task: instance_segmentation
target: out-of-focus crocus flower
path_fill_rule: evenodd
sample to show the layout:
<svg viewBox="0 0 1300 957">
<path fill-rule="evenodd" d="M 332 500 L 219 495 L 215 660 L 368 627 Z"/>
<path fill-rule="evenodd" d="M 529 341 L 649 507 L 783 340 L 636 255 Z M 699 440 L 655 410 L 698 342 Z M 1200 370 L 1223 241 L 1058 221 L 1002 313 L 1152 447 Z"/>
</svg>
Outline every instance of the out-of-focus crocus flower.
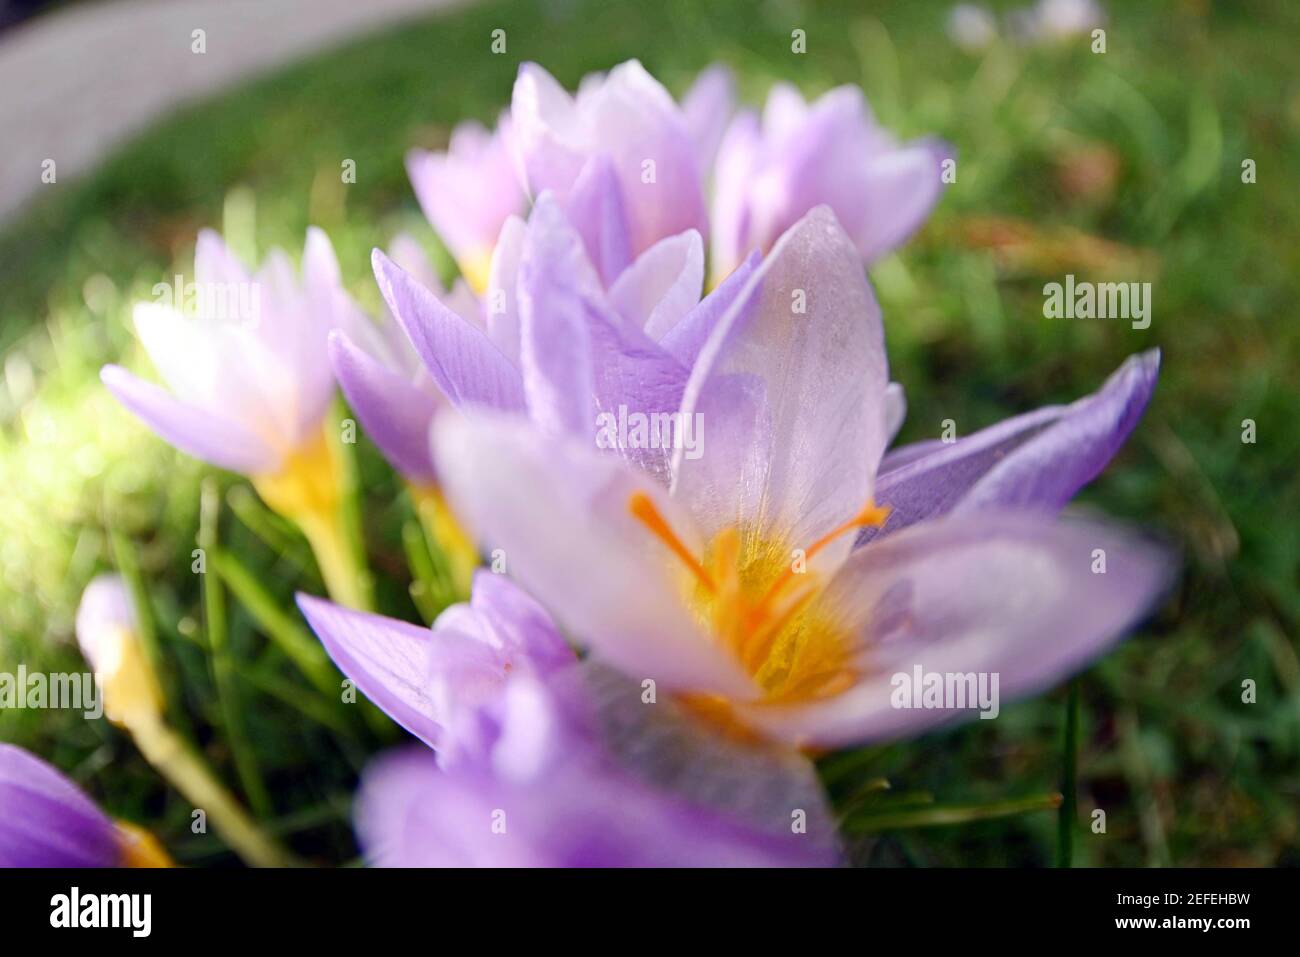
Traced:
<svg viewBox="0 0 1300 957">
<path fill-rule="evenodd" d="M 715 277 L 726 277 L 754 247 L 767 251 L 781 234 L 819 203 L 830 206 L 853 241 L 863 261 L 869 264 L 902 243 L 925 220 L 942 191 L 942 164 L 950 149 L 938 140 L 926 139 L 903 144 L 876 124 L 860 89 L 849 85 L 832 89 L 810 105 L 790 84 L 776 84 L 769 93 L 761 118 L 752 111 L 742 111 L 732 122 L 719 149 L 715 167 L 712 213 L 712 272 Z"/>
<path fill-rule="evenodd" d="M 1103 26 L 1106 21 L 1105 12 L 1095 0 L 1040 0 L 1026 9 L 1015 12 L 1012 17 L 1016 33 L 1024 42 L 1041 44 L 1058 42 L 1089 33 L 1094 29 Z"/>
<path fill-rule="evenodd" d="M 647 709 L 640 687 L 604 687 L 581 665 L 543 608 L 505 577 L 479 570 L 471 602 L 446 609 L 431 629 L 345 608 L 302 594 L 298 604 L 338 665 L 372 701 L 439 754 L 404 752 L 380 759 L 364 777 L 357 825 L 369 858 L 378 865 L 565 865 L 831 863 L 835 847 L 815 777 L 807 766 L 758 754 L 728 752 L 722 758 L 672 733 L 671 704 Z M 637 727 L 630 755 L 619 755 L 598 731 L 597 702 L 605 702 L 604 723 L 626 728 L 651 720 L 667 722 L 652 729 Z M 789 829 L 794 809 L 813 823 L 797 837 Z"/>
<path fill-rule="evenodd" d="M 481 570 L 476 573 L 470 602 L 450 606 L 429 629 L 379 615 L 355 611 L 300 593 L 297 604 L 337 665 L 370 700 L 431 747 L 439 747 L 454 720 L 499 695 L 509 676 L 530 673 L 543 676 L 576 662 L 575 652 L 562 639 L 546 612 L 530 597 L 505 577 Z"/>
<path fill-rule="evenodd" d="M 135 328 L 166 388 L 143 381 L 116 365 L 105 366 L 100 377 L 121 403 L 170 444 L 211 464 L 248 475 L 266 504 L 297 524 L 311 542 L 331 593 L 353 605 L 366 604 L 366 576 L 358 571 L 339 514 L 342 463 L 327 420 L 334 382 L 327 354 L 327 335 L 332 328 L 353 328 L 368 321 L 341 286 L 338 263 L 326 234 L 315 228 L 308 231 L 300 282 L 287 256 L 276 249 L 254 276 L 248 272 L 213 231 L 199 234 L 195 256 L 195 283 L 202 305 L 192 318 L 172 304 L 157 302 L 136 305 Z M 225 308 L 231 303 L 256 303 L 255 309 Z"/>
<path fill-rule="evenodd" d="M 696 155 L 700 170 L 707 176 L 711 172 L 719 145 L 735 110 L 734 78 L 726 66 L 714 65 L 702 71 L 682 101 L 681 106 L 688 130 L 696 148 Z"/>
<path fill-rule="evenodd" d="M 651 786 L 610 760 L 594 740 L 592 731 L 557 701 L 554 690 L 532 677 L 512 677 L 499 696 L 458 723 L 456 737 L 438 757 L 420 748 L 382 757 L 365 772 L 356 810 L 358 836 L 368 859 L 377 866 L 542 866 L 546 867 L 725 866 L 826 866 L 834 863 L 833 851 L 807 834 L 791 833 L 787 812 L 785 834 L 759 829 L 718 810 Z"/>
<path fill-rule="evenodd" d="M 0 742 L 0 867 L 62 868 L 67 867 L 169 867 L 172 862 L 155 838 L 136 826 L 111 820 L 83 791 L 51 765 L 15 745 Z"/>
<path fill-rule="evenodd" d="M 75 621 L 79 645 L 93 669 L 104 700 L 104 711 L 111 721 L 127 730 L 145 759 L 190 800 L 207 811 L 214 825 L 247 862 L 265 866 L 283 866 L 293 859 L 262 832 L 186 742 L 166 724 L 157 677 L 141 645 L 139 624 L 127 585 L 119 576 L 107 574 L 96 577 L 84 590 Z M 152 849 L 144 843 L 139 852 L 147 857 Z"/>
<path fill-rule="evenodd" d="M 686 118 L 669 93 L 633 59 L 604 74 L 586 77 L 573 97 L 543 68 L 533 63 L 522 64 L 514 88 L 511 107 L 512 141 L 519 170 L 531 196 L 550 190 L 567 209 L 584 183 L 599 177 L 604 163 L 618 186 L 615 215 L 625 217 L 632 258 L 661 240 L 692 228 L 705 235 L 708 227 L 698 155 L 700 147 Z"/>
<path fill-rule="evenodd" d="M 502 227 L 509 216 L 523 212 L 526 200 L 518 180 L 509 144 L 511 120 L 503 114 L 494 132 L 471 120 L 455 127 L 446 152 L 410 151 L 406 158 L 408 174 L 423 211 L 452 254 L 470 287 L 480 295 L 487 287 L 492 251 Z"/>
<path fill-rule="evenodd" d="M 140 643 L 138 623 L 130 594 L 124 581 L 118 575 L 102 574 L 91 581 L 82 594 L 76 617 L 76 634 L 83 654 L 93 669 L 105 699 L 104 710 L 109 720 L 126 727 L 139 727 L 160 721 L 163 698 L 155 672 Z"/>
<path fill-rule="evenodd" d="M 1024 455 L 1002 445 L 1003 458 L 968 456 L 953 475 L 984 472 L 984 483 L 972 483 L 980 506 L 930 518 L 853 550 L 857 530 L 886 523 L 890 506 L 877 503 L 877 472 L 888 437 L 887 371 L 879 309 L 862 272 L 858 249 L 827 208 L 817 208 L 779 241 L 708 337 L 683 393 L 682 414 L 702 416 L 711 426 L 702 457 L 673 456 L 668 491 L 628 464 L 495 414 L 436 424 L 435 451 L 450 498 L 481 534 L 508 555 L 512 572 L 577 640 L 636 680 L 649 679 L 734 729 L 804 746 L 837 746 L 909 733 L 970 711 L 894 707 L 891 676 L 904 672 L 997 674 L 1004 697 L 1045 688 L 1099 654 L 1146 613 L 1169 577 L 1163 551 L 1102 523 L 1056 519 L 1053 511 L 1096 472 L 1136 419 L 1152 378 L 1150 361 L 1126 372 L 1095 400 L 1055 412 L 1052 430 L 1022 432 Z"/>
<path fill-rule="evenodd" d="M 350 330 L 334 329 L 329 336 L 329 357 L 339 384 L 370 438 L 405 480 L 422 519 L 449 562 L 457 592 L 468 596 L 471 576 L 478 559 L 476 547 L 448 509 L 439 490 L 429 444 L 430 427 L 435 415 L 450 408 L 399 324 L 388 315 L 381 324 L 355 324 Z M 466 322 L 481 327 L 483 306 L 462 280 L 445 291 L 417 243 L 405 236 L 396 238 L 391 249 L 393 260 L 425 287 L 435 291 L 439 301 Z"/>
<path fill-rule="evenodd" d="M 984 7 L 974 3 L 959 3 L 952 8 L 947 19 L 947 34 L 955 46 L 967 51 L 978 51 L 988 48 L 996 39 L 998 34 L 997 21 L 991 12 Z"/>
</svg>

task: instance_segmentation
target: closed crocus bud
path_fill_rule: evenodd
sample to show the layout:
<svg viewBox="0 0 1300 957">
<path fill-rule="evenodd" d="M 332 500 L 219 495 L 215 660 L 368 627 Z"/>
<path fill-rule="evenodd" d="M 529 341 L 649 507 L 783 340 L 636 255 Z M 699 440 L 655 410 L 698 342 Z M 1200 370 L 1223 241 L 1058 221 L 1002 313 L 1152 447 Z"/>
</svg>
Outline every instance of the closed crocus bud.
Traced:
<svg viewBox="0 0 1300 957">
<path fill-rule="evenodd" d="M 76 620 L 77 637 L 84 656 L 94 670 L 104 702 L 105 714 L 115 723 L 132 729 L 159 721 L 163 698 L 156 676 L 140 644 L 138 626 L 129 592 L 124 581 L 117 575 L 104 574 L 94 579 L 83 593 Z"/>
<path fill-rule="evenodd" d="M 133 826 L 112 821 L 85 793 L 52 766 L 16 745 L 0 744 L 0 867 L 27 867 L 60 868 L 65 867 L 170 866 L 169 858 L 151 835 Z"/>
</svg>

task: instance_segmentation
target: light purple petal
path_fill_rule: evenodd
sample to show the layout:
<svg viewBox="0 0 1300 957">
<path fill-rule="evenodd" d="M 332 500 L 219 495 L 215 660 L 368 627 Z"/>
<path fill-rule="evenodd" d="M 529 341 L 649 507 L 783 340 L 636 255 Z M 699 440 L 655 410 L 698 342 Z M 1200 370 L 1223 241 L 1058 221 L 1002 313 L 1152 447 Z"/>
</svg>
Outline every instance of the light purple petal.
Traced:
<svg viewBox="0 0 1300 957">
<path fill-rule="evenodd" d="M 582 239 L 590 260 L 596 267 L 604 285 L 609 286 L 622 274 L 632 260 L 631 243 L 628 219 L 617 175 L 610 158 L 602 154 L 589 159 L 576 181 L 565 205 L 565 213 Z"/>
<path fill-rule="evenodd" d="M 715 64 L 702 71 L 682 101 L 682 112 L 695 149 L 699 168 L 703 171 L 710 170 L 735 106 L 734 80 L 730 71 L 724 66 Z"/>
<path fill-rule="evenodd" d="M 818 600 L 817 611 L 853 637 L 859 681 L 840 696 L 802 707 L 748 709 L 748 717 L 783 739 L 831 747 L 908 735 L 937 723 L 977 714 L 975 709 L 895 707 L 890 698 L 895 675 L 915 672 L 997 675 L 999 703 L 1053 686 L 1102 653 L 1146 615 L 1168 584 L 1172 568 L 1167 551 L 1121 530 L 1092 521 L 1060 520 L 1034 513 L 994 512 L 948 517 L 918 525 L 854 551 Z"/>
<path fill-rule="evenodd" d="M 694 230 L 662 240 L 643 253 L 614 283 L 609 290 L 610 300 L 626 320 L 643 330 L 650 339 L 658 341 L 700 302 L 704 276 L 704 260 L 702 239 Z"/>
<path fill-rule="evenodd" d="M 855 240 L 864 262 L 868 264 L 901 245 L 924 223 L 943 192 L 942 163 L 954 154 L 950 145 L 937 140 L 925 140 L 883 153 L 862 170 L 862 195 L 867 198 L 867 208 L 860 228 L 856 231 Z"/>
<path fill-rule="evenodd" d="M 379 250 L 375 250 L 372 257 L 376 280 L 392 313 L 400 323 L 440 390 L 458 407 L 475 404 L 501 409 L 522 410 L 524 406 L 522 385 L 518 370 L 483 331 L 443 305 L 432 292 L 423 287 Z"/>
<path fill-rule="evenodd" d="M 718 323 L 733 305 L 761 260 L 761 255 L 755 251 L 677 323 L 667 330 L 659 342 L 660 346 L 688 369 L 694 365 L 704 345 Z M 750 296 L 744 308 L 752 309 L 758 298 Z M 749 321 L 747 314 L 734 320 L 740 325 Z"/>
<path fill-rule="evenodd" d="M 1097 392 L 1066 406 L 1047 407 L 1003 421 L 950 444 L 932 443 L 899 451 L 908 459 L 892 458 L 889 472 L 882 469 L 877 488 L 877 499 L 894 510 L 880 534 L 887 535 L 923 519 L 950 511 L 999 506 L 1057 510 L 1100 473 L 1134 428 L 1154 390 L 1161 359 L 1157 350 L 1129 358 Z M 869 541 L 876 532 L 867 528 L 859 541 Z"/>
<path fill-rule="evenodd" d="M 795 547 L 807 545 L 856 514 L 872 494 L 872 483 L 887 439 L 885 394 L 888 381 L 880 310 L 865 277 L 857 252 L 829 209 L 820 206 L 791 229 L 757 269 L 700 354 L 683 397 L 682 412 L 705 415 L 706 433 L 713 438 L 730 433 L 732 440 L 721 445 L 705 440 L 701 457 L 691 462 L 680 450 L 674 462 L 674 490 L 709 534 L 727 526 L 750 528 Z M 721 389 L 746 395 L 737 423 L 718 418 L 724 408 L 709 392 Z M 835 542 L 825 554 L 840 548 Z"/>
<path fill-rule="evenodd" d="M 219 467 L 245 474 L 260 474 L 275 471 L 281 456 L 256 435 L 237 424 L 183 403 L 161 388 L 139 379 L 119 366 L 107 365 L 101 371 L 101 379 L 117 400 L 163 439 L 182 451 Z"/>
<path fill-rule="evenodd" d="M 406 729 L 432 747 L 437 745 L 444 718 L 431 694 L 428 677 L 430 646 L 433 642 L 433 633 L 430 629 L 378 615 L 351 610 L 321 599 L 299 593 L 297 600 L 298 606 L 336 664 L 368 698 Z M 470 654 L 482 646 L 468 641 L 465 646 Z"/>
<path fill-rule="evenodd" d="M 52 766 L 17 746 L 0 742 L 0 867 L 62 868 L 67 867 L 114 867 L 121 862 L 114 824 L 80 789 Z"/>
</svg>

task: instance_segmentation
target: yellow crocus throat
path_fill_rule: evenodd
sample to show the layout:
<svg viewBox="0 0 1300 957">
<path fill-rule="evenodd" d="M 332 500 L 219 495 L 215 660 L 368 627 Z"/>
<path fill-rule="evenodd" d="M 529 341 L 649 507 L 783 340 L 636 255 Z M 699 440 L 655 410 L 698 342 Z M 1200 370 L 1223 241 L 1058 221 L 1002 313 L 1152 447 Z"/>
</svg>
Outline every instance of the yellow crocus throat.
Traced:
<svg viewBox="0 0 1300 957">
<path fill-rule="evenodd" d="M 326 424 L 310 439 L 287 456 L 277 472 L 251 477 L 254 487 L 267 506 L 299 527 L 309 542 L 331 596 L 352 607 L 365 608 L 368 604 L 367 588 L 351 556 L 352 547 L 340 511 L 342 498 L 343 468 L 341 453 L 332 437 L 330 424 Z"/>
<path fill-rule="evenodd" d="M 464 279 L 472 291 L 480 297 L 484 295 L 489 286 L 493 251 L 492 247 L 483 247 L 457 259 L 457 264 Z"/>
<path fill-rule="evenodd" d="M 834 540 L 865 525 L 882 525 L 890 510 L 868 502 L 857 514 L 803 549 L 792 550 L 783 542 L 763 537 L 753 530 L 728 527 L 717 533 L 706 546 L 702 556 L 696 557 L 667 523 L 647 493 L 638 491 L 629 498 L 629 511 L 680 560 L 690 576 L 684 581 L 684 601 L 715 639 L 733 655 L 762 691 L 765 704 L 787 704 L 829 697 L 846 690 L 857 678 L 851 660 L 851 642 L 838 623 L 812 600 L 824 587 L 821 578 L 805 568 L 807 562 Z M 725 712 L 718 701 L 702 710 Z"/>
<path fill-rule="evenodd" d="M 421 522 L 448 562 L 454 587 L 460 600 L 466 600 L 470 596 L 473 573 L 480 563 L 479 553 L 471 537 L 457 519 L 441 493 L 436 487 L 428 485 L 411 485 L 410 492 Z"/>
</svg>

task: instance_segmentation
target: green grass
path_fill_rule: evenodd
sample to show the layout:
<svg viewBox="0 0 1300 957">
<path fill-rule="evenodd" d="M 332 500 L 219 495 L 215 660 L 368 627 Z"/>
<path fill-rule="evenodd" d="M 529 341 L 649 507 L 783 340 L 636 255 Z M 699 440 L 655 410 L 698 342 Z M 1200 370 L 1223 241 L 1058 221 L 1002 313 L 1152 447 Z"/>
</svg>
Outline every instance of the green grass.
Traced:
<svg viewBox="0 0 1300 957">
<path fill-rule="evenodd" d="M 545 7 L 491 3 L 370 38 L 166 119 L 81 181 L 57 185 L 0 235 L 0 335 L 6 388 L 0 394 L 0 670 L 80 670 L 70 625 L 81 586 L 113 561 L 108 528 L 127 537 L 150 588 L 163 655 L 184 695 L 174 706 L 232 788 L 259 774 L 270 800 L 264 818 L 302 853 L 322 862 L 352 859 L 347 800 L 364 758 L 396 735 L 303 706 L 314 690 L 228 594 L 228 652 L 247 755 L 237 764 L 203 635 L 200 580 L 188 571 L 199 520 L 199 479 L 211 471 L 165 447 L 116 407 L 95 378 L 103 361 L 142 363 L 125 326 L 131 301 L 188 264 L 197 228 L 224 224 L 242 250 L 298 249 L 309 222 L 330 232 L 356 295 L 377 303 L 367 253 L 404 228 L 437 245 L 418 213 L 401 161 L 411 144 L 438 145 L 462 117 L 492 118 L 507 101 L 517 62 L 534 58 L 571 86 L 586 72 L 637 56 L 677 94 L 713 59 L 733 65 L 751 103 L 779 78 L 816 93 L 841 82 L 862 84 L 881 120 L 906 136 L 937 132 L 958 148 L 958 180 L 918 238 L 872 272 L 885 312 L 893 376 L 907 386 L 910 409 L 902 440 L 936 436 L 945 417 L 966 433 L 1009 414 L 1090 392 L 1127 354 L 1159 345 L 1166 359 L 1156 398 L 1131 443 L 1081 503 L 1168 534 L 1185 560 L 1180 584 L 1150 624 L 1081 678 L 1079 814 L 1105 809 L 1107 833 L 1075 832 L 1074 862 L 1085 865 L 1295 863 L 1300 812 L 1299 495 L 1300 331 L 1296 306 L 1300 227 L 1300 108 L 1292 68 L 1300 10 L 1286 2 L 1113 4 L 1107 50 L 998 48 L 984 58 L 955 52 L 942 33 L 947 3 L 667 3 L 617 5 L 571 0 Z M 826 762 L 832 793 L 868 836 L 853 846 L 859 861 L 908 864 L 1051 864 L 1056 816 L 1044 811 L 878 833 L 871 821 L 948 820 L 916 811 L 1028 800 L 1060 787 L 1064 687 L 986 721 Z M 66 768 L 116 814 L 148 823 L 185 863 L 230 863 L 216 839 L 189 834 L 189 810 L 112 727 L 59 712 L 2 712 L 0 733 Z M 220 537 L 286 605 L 295 587 L 318 588 L 300 542 L 250 504 L 239 481 L 221 476 Z M 1143 332 L 1120 322 L 1044 320 L 1041 287 L 1068 272 L 1154 282 L 1153 325 Z M 373 448 L 360 447 L 369 549 L 387 612 L 412 618 L 401 539 L 405 510 Z M 1066 186 L 1069 169 L 1113 166 L 1113 181 L 1090 195 Z M 1024 227 L 1024 242 L 998 252 L 986 243 L 994 219 Z M 505 27 L 509 53 L 490 55 L 489 33 Z M 793 28 L 807 30 L 808 54 L 789 52 Z M 1242 679 L 1258 682 L 1258 704 L 1240 703 Z M 339 184 L 342 160 L 356 160 L 357 184 Z M 1258 183 L 1241 183 L 1242 159 L 1256 160 Z M 1244 418 L 1257 421 L 1258 443 L 1241 443 Z"/>
</svg>

